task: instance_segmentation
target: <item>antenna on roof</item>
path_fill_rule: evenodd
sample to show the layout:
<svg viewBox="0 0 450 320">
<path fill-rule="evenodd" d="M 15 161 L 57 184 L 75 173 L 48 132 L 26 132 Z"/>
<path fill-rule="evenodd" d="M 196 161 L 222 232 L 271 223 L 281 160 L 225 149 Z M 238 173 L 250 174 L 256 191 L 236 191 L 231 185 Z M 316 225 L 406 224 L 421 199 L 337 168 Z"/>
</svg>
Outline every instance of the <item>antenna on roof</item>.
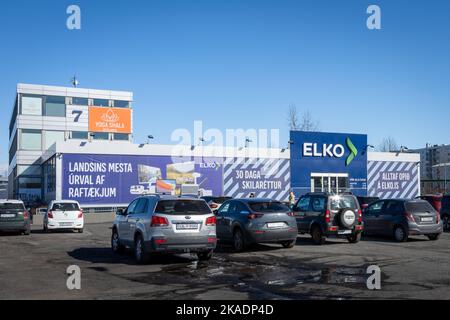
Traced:
<svg viewBox="0 0 450 320">
<path fill-rule="evenodd" d="M 73 78 L 71 78 L 71 83 L 75 89 L 76 88 L 77 88 L 79 84 L 79 82 L 75 74 Z"/>
</svg>

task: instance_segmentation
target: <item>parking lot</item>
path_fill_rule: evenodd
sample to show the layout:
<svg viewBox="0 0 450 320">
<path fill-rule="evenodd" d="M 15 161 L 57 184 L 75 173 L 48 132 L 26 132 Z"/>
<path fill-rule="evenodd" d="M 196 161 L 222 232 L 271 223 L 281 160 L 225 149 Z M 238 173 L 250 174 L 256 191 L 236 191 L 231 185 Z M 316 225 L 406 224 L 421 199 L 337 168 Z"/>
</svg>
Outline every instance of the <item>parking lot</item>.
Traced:
<svg viewBox="0 0 450 320">
<path fill-rule="evenodd" d="M 300 236 L 294 249 L 283 249 L 278 245 L 258 245 L 242 253 L 233 253 L 230 246 L 221 243 L 210 263 L 198 263 L 196 259 L 188 255 L 156 257 L 146 266 L 136 265 L 131 254 L 115 255 L 110 250 L 110 222 L 88 223 L 83 234 L 69 232 L 43 233 L 39 224 L 34 225 L 31 236 L 0 234 L 0 280 L 1 286 L 0 299 L 408 299 L 412 298 L 429 299 L 447 299 L 450 295 L 450 233 L 444 233 L 439 241 L 433 242 L 424 237 L 413 237 L 406 243 L 395 243 L 391 239 L 375 238 L 364 238 L 359 244 L 350 244 L 345 240 L 331 239 L 323 246 L 315 246 L 308 236 Z M 367 266 L 377 264 L 382 270 L 382 290 L 371 291 L 366 288 Z M 78 265 L 81 269 L 81 290 L 68 290 L 66 286 L 66 270 L 69 265 Z"/>
</svg>

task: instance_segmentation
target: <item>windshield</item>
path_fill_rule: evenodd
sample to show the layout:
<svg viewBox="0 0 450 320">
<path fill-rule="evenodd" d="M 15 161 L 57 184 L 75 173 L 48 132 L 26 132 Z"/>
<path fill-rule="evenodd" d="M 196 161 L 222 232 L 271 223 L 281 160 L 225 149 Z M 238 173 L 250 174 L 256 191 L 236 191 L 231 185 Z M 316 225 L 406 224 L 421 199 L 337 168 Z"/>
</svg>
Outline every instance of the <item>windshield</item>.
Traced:
<svg viewBox="0 0 450 320">
<path fill-rule="evenodd" d="M 330 210 L 335 211 L 346 208 L 358 209 L 359 207 L 355 198 L 356 197 L 350 196 L 334 196 L 330 198 Z"/>
<path fill-rule="evenodd" d="M 54 211 L 79 211 L 79 207 L 77 203 L 54 203 L 51 210 Z"/>
<path fill-rule="evenodd" d="M 287 212 L 291 211 L 289 207 L 284 204 L 280 202 L 249 202 L 248 204 L 252 211 L 259 212 Z"/>
<path fill-rule="evenodd" d="M 25 210 L 23 204 L 19 203 L 1 203 L 0 206 L 0 211 L 6 210 L 10 210 L 21 211 Z"/>
<path fill-rule="evenodd" d="M 434 210 L 434 208 L 427 202 L 407 202 L 406 204 L 406 208 L 408 212 L 433 212 Z"/>
<path fill-rule="evenodd" d="M 157 213 L 175 215 L 187 215 L 185 214 L 193 215 L 197 215 L 212 214 L 211 210 L 205 201 L 193 200 L 163 200 L 159 201 L 154 212 Z"/>
</svg>

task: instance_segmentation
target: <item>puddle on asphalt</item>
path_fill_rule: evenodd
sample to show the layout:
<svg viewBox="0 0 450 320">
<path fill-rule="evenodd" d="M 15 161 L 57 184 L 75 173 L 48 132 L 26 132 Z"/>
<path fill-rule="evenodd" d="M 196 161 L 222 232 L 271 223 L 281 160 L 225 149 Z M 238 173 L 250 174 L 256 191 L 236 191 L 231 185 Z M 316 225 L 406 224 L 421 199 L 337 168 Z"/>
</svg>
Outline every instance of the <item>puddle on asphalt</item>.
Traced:
<svg viewBox="0 0 450 320">
<path fill-rule="evenodd" d="M 292 288 L 303 285 L 312 284 L 334 285 L 358 289 L 366 288 L 366 281 L 369 275 L 366 274 L 367 266 L 357 266 L 347 267 L 312 264 L 303 264 L 295 262 L 285 265 L 276 262 L 272 264 L 266 260 L 260 262 L 232 261 L 222 256 L 216 256 L 208 263 L 193 260 L 187 263 L 179 263 L 163 266 L 161 271 L 136 274 L 129 280 L 154 284 L 165 284 L 186 285 L 190 288 L 205 289 L 210 285 L 224 284 L 241 291 L 257 290 L 271 294 L 283 295 L 283 290 Z M 286 292 L 291 298 L 293 292 Z"/>
</svg>

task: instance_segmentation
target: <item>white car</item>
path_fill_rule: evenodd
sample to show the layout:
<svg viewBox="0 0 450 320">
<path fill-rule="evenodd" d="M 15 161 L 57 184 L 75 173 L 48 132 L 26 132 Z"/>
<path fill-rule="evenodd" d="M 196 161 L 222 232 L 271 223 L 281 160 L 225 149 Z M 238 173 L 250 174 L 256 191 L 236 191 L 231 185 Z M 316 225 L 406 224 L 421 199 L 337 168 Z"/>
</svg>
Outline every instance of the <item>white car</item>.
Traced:
<svg viewBox="0 0 450 320">
<path fill-rule="evenodd" d="M 63 229 L 70 229 L 78 231 L 80 233 L 82 233 L 84 228 L 84 218 L 83 211 L 77 201 L 65 200 L 56 200 L 51 202 L 44 216 L 43 228 L 46 233 L 52 230 Z"/>
</svg>

